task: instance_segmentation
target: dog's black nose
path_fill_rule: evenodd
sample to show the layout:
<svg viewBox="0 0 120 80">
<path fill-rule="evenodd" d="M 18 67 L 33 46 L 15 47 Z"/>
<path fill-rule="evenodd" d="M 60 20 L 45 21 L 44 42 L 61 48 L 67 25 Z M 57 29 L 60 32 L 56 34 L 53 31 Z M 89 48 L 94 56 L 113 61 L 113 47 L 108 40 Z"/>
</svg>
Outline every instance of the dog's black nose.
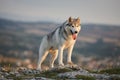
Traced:
<svg viewBox="0 0 120 80">
<path fill-rule="evenodd" d="M 75 33 L 78 33 L 76 30 Z"/>
</svg>

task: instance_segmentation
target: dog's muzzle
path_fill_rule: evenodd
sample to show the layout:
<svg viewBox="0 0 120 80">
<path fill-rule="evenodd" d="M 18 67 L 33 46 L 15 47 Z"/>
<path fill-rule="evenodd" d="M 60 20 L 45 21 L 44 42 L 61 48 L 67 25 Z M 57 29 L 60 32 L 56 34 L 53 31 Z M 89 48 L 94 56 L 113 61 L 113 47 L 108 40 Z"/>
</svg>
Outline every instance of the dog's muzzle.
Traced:
<svg viewBox="0 0 120 80">
<path fill-rule="evenodd" d="M 70 31 L 72 35 L 75 34 L 79 33 L 77 32 L 79 31 L 74 31 L 74 33 L 71 29 Z"/>
<path fill-rule="evenodd" d="M 75 31 L 75 33 L 78 33 L 78 31 Z"/>
<path fill-rule="evenodd" d="M 70 31 L 72 35 L 73 40 L 76 40 L 78 31 L 73 32 L 71 29 Z"/>
</svg>

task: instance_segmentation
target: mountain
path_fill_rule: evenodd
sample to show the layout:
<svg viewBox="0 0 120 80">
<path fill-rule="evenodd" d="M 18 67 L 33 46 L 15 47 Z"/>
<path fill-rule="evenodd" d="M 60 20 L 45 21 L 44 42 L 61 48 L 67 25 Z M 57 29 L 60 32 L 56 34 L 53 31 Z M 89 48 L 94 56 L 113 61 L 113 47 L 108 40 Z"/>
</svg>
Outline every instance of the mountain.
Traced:
<svg viewBox="0 0 120 80">
<path fill-rule="evenodd" d="M 9 57 L 25 58 L 26 57 L 33 58 L 33 59 L 37 57 L 38 55 L 39 46 L 41 41 L 41 39 L 44 35 L 49 33 L 55 29 L 57 27 L 61 25 L 57 23 L 47 22 L 21 22 L 9 20 L 4 19 L 0 19 L 0 55 L 3 55 Z M 119 37 L 120 30 L 120 26 L 110 25 L 92 24 L 82 24 L 82 29 L 79 35 L 73 51 L 74 54 L 73 55 L 79 54 L 87 56 L 91 56 L 106 57 L 115 57 L 119 55 L 120 51 L 120 35 Z"/>
</svg>

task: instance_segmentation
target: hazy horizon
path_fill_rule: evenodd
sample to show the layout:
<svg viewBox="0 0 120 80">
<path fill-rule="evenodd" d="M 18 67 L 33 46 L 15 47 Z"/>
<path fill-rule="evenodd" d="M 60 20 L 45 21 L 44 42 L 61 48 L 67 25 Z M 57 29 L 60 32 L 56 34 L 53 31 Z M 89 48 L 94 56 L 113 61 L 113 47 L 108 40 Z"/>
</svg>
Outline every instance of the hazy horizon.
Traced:
<svg viewBox="0 0 120 80">
<path fill-rule="evenodd" d="M 0 18 L 3 18 L 16 21 L 34 22 L 41 21 L 45 21 L 56 22 L 61 23 L 68 19 L 68 17 L 72 16 L 73 17 L 80 17 L 81 21 L 81 23 L 86 23 L 103 24 L 116 25 L 120 25 L 120 4 L 119 6 L 120 1 L 118 0 L 99 0 L 101 1 L 95 0 L 78 0 L 74 1 L 66 0 L 53 0 L 49 1 L 47 0 L 17 0 L 0 0 Z"/>
</svg>

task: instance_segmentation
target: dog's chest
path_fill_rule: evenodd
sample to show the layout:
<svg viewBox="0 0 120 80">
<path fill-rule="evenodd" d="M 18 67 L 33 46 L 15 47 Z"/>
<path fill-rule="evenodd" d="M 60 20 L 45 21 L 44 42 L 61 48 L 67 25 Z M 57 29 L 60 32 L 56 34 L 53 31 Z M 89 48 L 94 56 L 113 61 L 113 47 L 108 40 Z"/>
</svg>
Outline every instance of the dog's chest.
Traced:
<svg viewBox="0 0 120 80">
<path fill-rule="evenodd" d="M 67 40 L 69 41 L 65 41 L 64 46 L 66 48 L 70 47 L 70 46 L 74 45 L 74 41 L 72 40 Z"/>
</svg>

